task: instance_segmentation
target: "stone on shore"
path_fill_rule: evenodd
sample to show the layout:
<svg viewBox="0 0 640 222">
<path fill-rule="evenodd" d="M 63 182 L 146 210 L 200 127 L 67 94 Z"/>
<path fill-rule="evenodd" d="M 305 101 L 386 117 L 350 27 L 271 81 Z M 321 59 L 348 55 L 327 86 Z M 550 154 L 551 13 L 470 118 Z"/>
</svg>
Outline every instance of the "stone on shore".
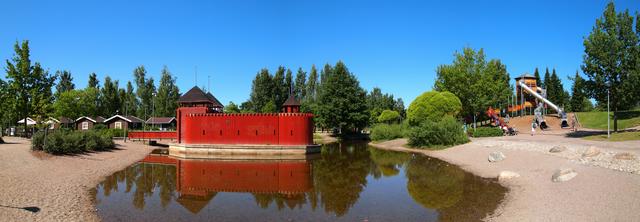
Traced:
<svg viewBox="0 0 640 222">
<path fill-rule="evenodd" d="M 622 160 L 635 160 L 636 158 L 636 156 L 635 155 L 630 153 L 625 152 L 623 153 L 619 153 L 615 155 L 614 156 L 615 159 Z"/>
<path fill-rule="evenodd" d="M 568 168 L 564 168 L 566 169 L 560 169 L 555 172 L 552 176 L 552 181 L 555 182 L 564 182 L 573 179 L 576 175 L 577 177 L 577 172 L 575 172 L 575 170 Z"/>
<path fill-rule="evenodd" d="M 489 154 L 488 161 L 491 162 L 498 162 L 504 160 L 506 157 L 502 152 L 498 151 L 494 151 Z"/>
<path fill-rule="evenodd" d="M 556 146 L 552 147 L 549 151 L 551 153 L 557 153 L 564 152 L 567 148 L 564 146 Z"/>
<path fill-rule="evenodd" d="M 597 148 L 593 146 L 592 146 L 587 149 L 586 149 L 582 155 L 582 157 L 594 157 L 600 154 L 600 150 Z"/>
<path fill-rule="evenodd" d="M 520 175 L 518 173 L 510 171 L 501 171 L 498 176 L 498 180 L 501 181 L 507 180 L 520 177 Z"/>
</svg>

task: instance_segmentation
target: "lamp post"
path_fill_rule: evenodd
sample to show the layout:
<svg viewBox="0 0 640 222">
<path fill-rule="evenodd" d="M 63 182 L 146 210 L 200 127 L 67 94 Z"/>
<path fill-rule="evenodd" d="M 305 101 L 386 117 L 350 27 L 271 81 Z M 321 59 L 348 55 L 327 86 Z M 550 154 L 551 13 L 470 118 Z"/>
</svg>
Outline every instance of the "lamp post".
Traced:
<svg viewBox="0 0 640 222">
<path fill-rule="evenodd" d="M 610 92 L 608 88 L 607 93 L 607 138 L 610 139 L 610 111 L 609 102 Z"/>
<path fill-rule="evenodd" d="M 155 116 L 155 98 L 157 94 L 155 92 L 153 93 L 152 94 L 154 99 L 152 99 L 152 118 L 156 117 Z M 155 128 L 155 121 L 156 120 L 152 121 L 152 129 Z"/>
</svg>

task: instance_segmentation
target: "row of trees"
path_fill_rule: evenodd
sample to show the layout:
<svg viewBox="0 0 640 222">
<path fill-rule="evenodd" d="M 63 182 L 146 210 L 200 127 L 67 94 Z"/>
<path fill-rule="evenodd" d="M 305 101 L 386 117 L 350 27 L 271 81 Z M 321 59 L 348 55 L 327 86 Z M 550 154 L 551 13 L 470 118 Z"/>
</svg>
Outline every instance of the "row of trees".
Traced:
<svg viewBox="0 0 640 222">
<path fill-rule="evenodd" d="M 134 115 L 143 118 L 151 116 L 175 116 L 175 112 L 180 94 L 179 89 L 176 84 L 176 79 L 170 72 L 166 66 L 161 70 L 161 78 L 159 86 L 156 88 L 153 77 L 147 77 L 147 72 L 143 65 L 132 70 L 136 85 L 135 90 L 132 82 L 128 81 L 125 87 L 121 88 L 118 80 L 113 80 L 108 76 L 104 77 L 104 81 L 101 85 L 95 73 L 90 74 L 87 87 L 83 89 L 75 89 L 71 75 L 68 71 L 63 71 L 59 73 L 60 79 L 56 88 L 54 107 L 55 112 L 53 116 L 75 118 L 82 116 L 101 116 L 108 117 L 116 114 L 125 115 Z"/>
<path fill-rule="evenodd" d="M 29 41 L 14 44 L 15 55 L 11 59 L 6 61 L 6 82 L 0 79 L 0 102 L 3 108 L 0 112 L 0 117 L 3 125 L 14 125 L 18 120 L 28 117 L 43 120 L 48 117 L 61 117 L 76 118 L 82 116 L 103 116 L 107 117 L 116 114 L 123 114 L 136 115 L 144 118 L 148 116 L 174 116 L 180 94 L 176 83 L 176 79 L 165 66 L 162 70 L 160 83 L 157 89 L 152 77 L 147 77 L 147 72 L 143 65 L 133 70 L 136 87 L 129 80 L 124 88 L 120 88 L 119 81 L 106 76 L 101 86 L 96 73 L 90 74 L 87 87 L 83 89 L 76 89 L 71 72 L 63 70 L 51 74 L 37 62 L 33 63 L 30 57 Z M 55 85 L 55 92 L 51 91 Z"/>
<path fill-rule="evenodd" d="M 556 72 L 555 67 L 550 75 L 548 67 L 545 72 L 544 79 L 541 79 L 539 72 L 537 67 L 534 72 L 535 77 L 538 85 L 546 90 L 546 95 L 547 99 L 558 105 L 563 106 L 567 110 L 573 110 L 574 108 L 569 106 L 570 94 L 565 90 L 561 80 L 558 76 Z"/>
<path fill-rule="evenodd" d="M 283 103 L 290 95 L 294 95 L 301 103 L 301 111 L 315 113 L 315 120 L 319 127 L 353 131 L 366 127 L 378 121 L 378 117 L 386 110 L 394 111 L 402 117 L 405 111 L 402 99 L 395 99 L 393 95 L 383 93 L 381 89 L 376 87 L 369 94 L 361 87 L 356 77 L 351 73 L 343 62 L 339 61 L 333 66 L 326 64 L 319 73 L 314 64 L 308 73 L 299 67 L 294 78 L 291 70 L 280 66 L 272 76 L 267 68 L 260 70 L 253 81 L 249 100 L 238 106 L 232 102 L 225 107 L 225 112 L 276 112 L 280 110 Z"/>
</svg>

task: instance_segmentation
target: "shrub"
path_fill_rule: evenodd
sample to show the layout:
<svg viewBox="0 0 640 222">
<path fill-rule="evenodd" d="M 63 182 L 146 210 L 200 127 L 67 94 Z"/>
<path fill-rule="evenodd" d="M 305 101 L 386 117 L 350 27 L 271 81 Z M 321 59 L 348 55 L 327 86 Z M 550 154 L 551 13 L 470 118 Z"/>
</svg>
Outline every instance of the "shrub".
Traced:
<svg viewBox="0 0 640 222">
<path fill-rule="evenodd" d="M 65 149 L 65 139 L 63 134 L 61 133 L 47 133 L 46 140 L 45 138 L 46 143 L 44 144 L 43 145 L 43 150 L 48 153 L 56 154 L 60 154 L 67 153 Z"/>
<path fill-rule="evenodd" d="M 449 92 L 444 92 L 430 91 L 424 93 L 416 98 L 409 106 L 407 112 L 407 119 L 411 126 L 419 126 L 424 122 L 431 121 L 433 122 L 438 121 L 445 116 L 456 116 L 461 110 L 462 105 L 458 97 Z"/>
<path fill-rule="evenodd" d="M 370 139 L 374 140 L 375 141 L 386 140 L 390 140 L 398 138 L 401 138 L 405 136 L 405 128 L 403 125 L 399 124 L 376 124 L 378 125 L 374 125 L 371 129 Z"/>
<path fill-rule="evenodd" d="M 107 136 L 110 138 L 117 137 L 123 137 L 124 133 L 124 129 L 118 129 L 110 128 L 108 129 L 104 129 L 96 130 L 99 134 Z"/>
<path fill-rule="evenodd" d="M 52 132 L 47 134 L 45 143 L 44 132 L 37 132 L 32 138 L 32 150 L 42 150 L 49 153 L 58 154 L 79 153 L 89 151 L 101 151 L 115 148 L 115 144 L 109 135 L 98 133 L 101 131 L 66 131 L 62 130 L 60 131 Z"/>
<path fill-rule="evenodd" d="M 384 110 L 377 118 L 377 121 L 381 123 L 390 123 L 399 120 L 401 116 L 400 115 L 397 111 L 388 110 Z"/>
<path fill-rule="evenodd" d="M 413 127 L 409 132 L 409 145 L 416 147 L 426 147 L 430 149 L 438 149 L 446 147 L 465 143 L 469 141 L 463 130 L 462 124 L 452 117 L 448 116 L 439 121 L 428 121 L 424 122 L 419 126 Z"/>
<path fill-rule="evenodd" d="M 37 132 L 33 134 L 31 140 L 32 140 L 32 144 L 31 149 L 34 150 L 43 150 L 44 138 L 44 133 L 42 132 Z"/>
<path fill-rule="evenodd" d="M 498 127 L 479 127 L 474 130 L 476 131 L 471 130 L 472 132 L 472 136 L 475 137 L 492 137 L 503 136 L 503 132 L 504 133 L 502 129 Z"/>
</svg>

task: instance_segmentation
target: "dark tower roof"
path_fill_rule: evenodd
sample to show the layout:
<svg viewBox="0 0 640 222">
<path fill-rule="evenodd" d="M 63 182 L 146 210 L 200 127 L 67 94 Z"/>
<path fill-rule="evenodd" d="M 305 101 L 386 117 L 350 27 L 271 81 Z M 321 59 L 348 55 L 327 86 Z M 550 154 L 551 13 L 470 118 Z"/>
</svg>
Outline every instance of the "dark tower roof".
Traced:
<svg viewBox="0 0 640 222">
<path fill-rule="evenodd" d="M 222 105 L 211 93 L 207 93 L 205 94 L 199 87 L 195 86 L 194 87 L 184 94 L 178 99 L 178 103 L 182 104 L 193 103 L 209 103 L 213 105 L 215 107 L 222 107 Z"/>
<path fill-rule="evenodd" d="M 291 94 L 287 100 L 286 100 L 282 106 L 284 107 L 285 106 L 299 106 L 301 105 L 299 101 L 297 100 L 293 94 Z"/>
</svg>

